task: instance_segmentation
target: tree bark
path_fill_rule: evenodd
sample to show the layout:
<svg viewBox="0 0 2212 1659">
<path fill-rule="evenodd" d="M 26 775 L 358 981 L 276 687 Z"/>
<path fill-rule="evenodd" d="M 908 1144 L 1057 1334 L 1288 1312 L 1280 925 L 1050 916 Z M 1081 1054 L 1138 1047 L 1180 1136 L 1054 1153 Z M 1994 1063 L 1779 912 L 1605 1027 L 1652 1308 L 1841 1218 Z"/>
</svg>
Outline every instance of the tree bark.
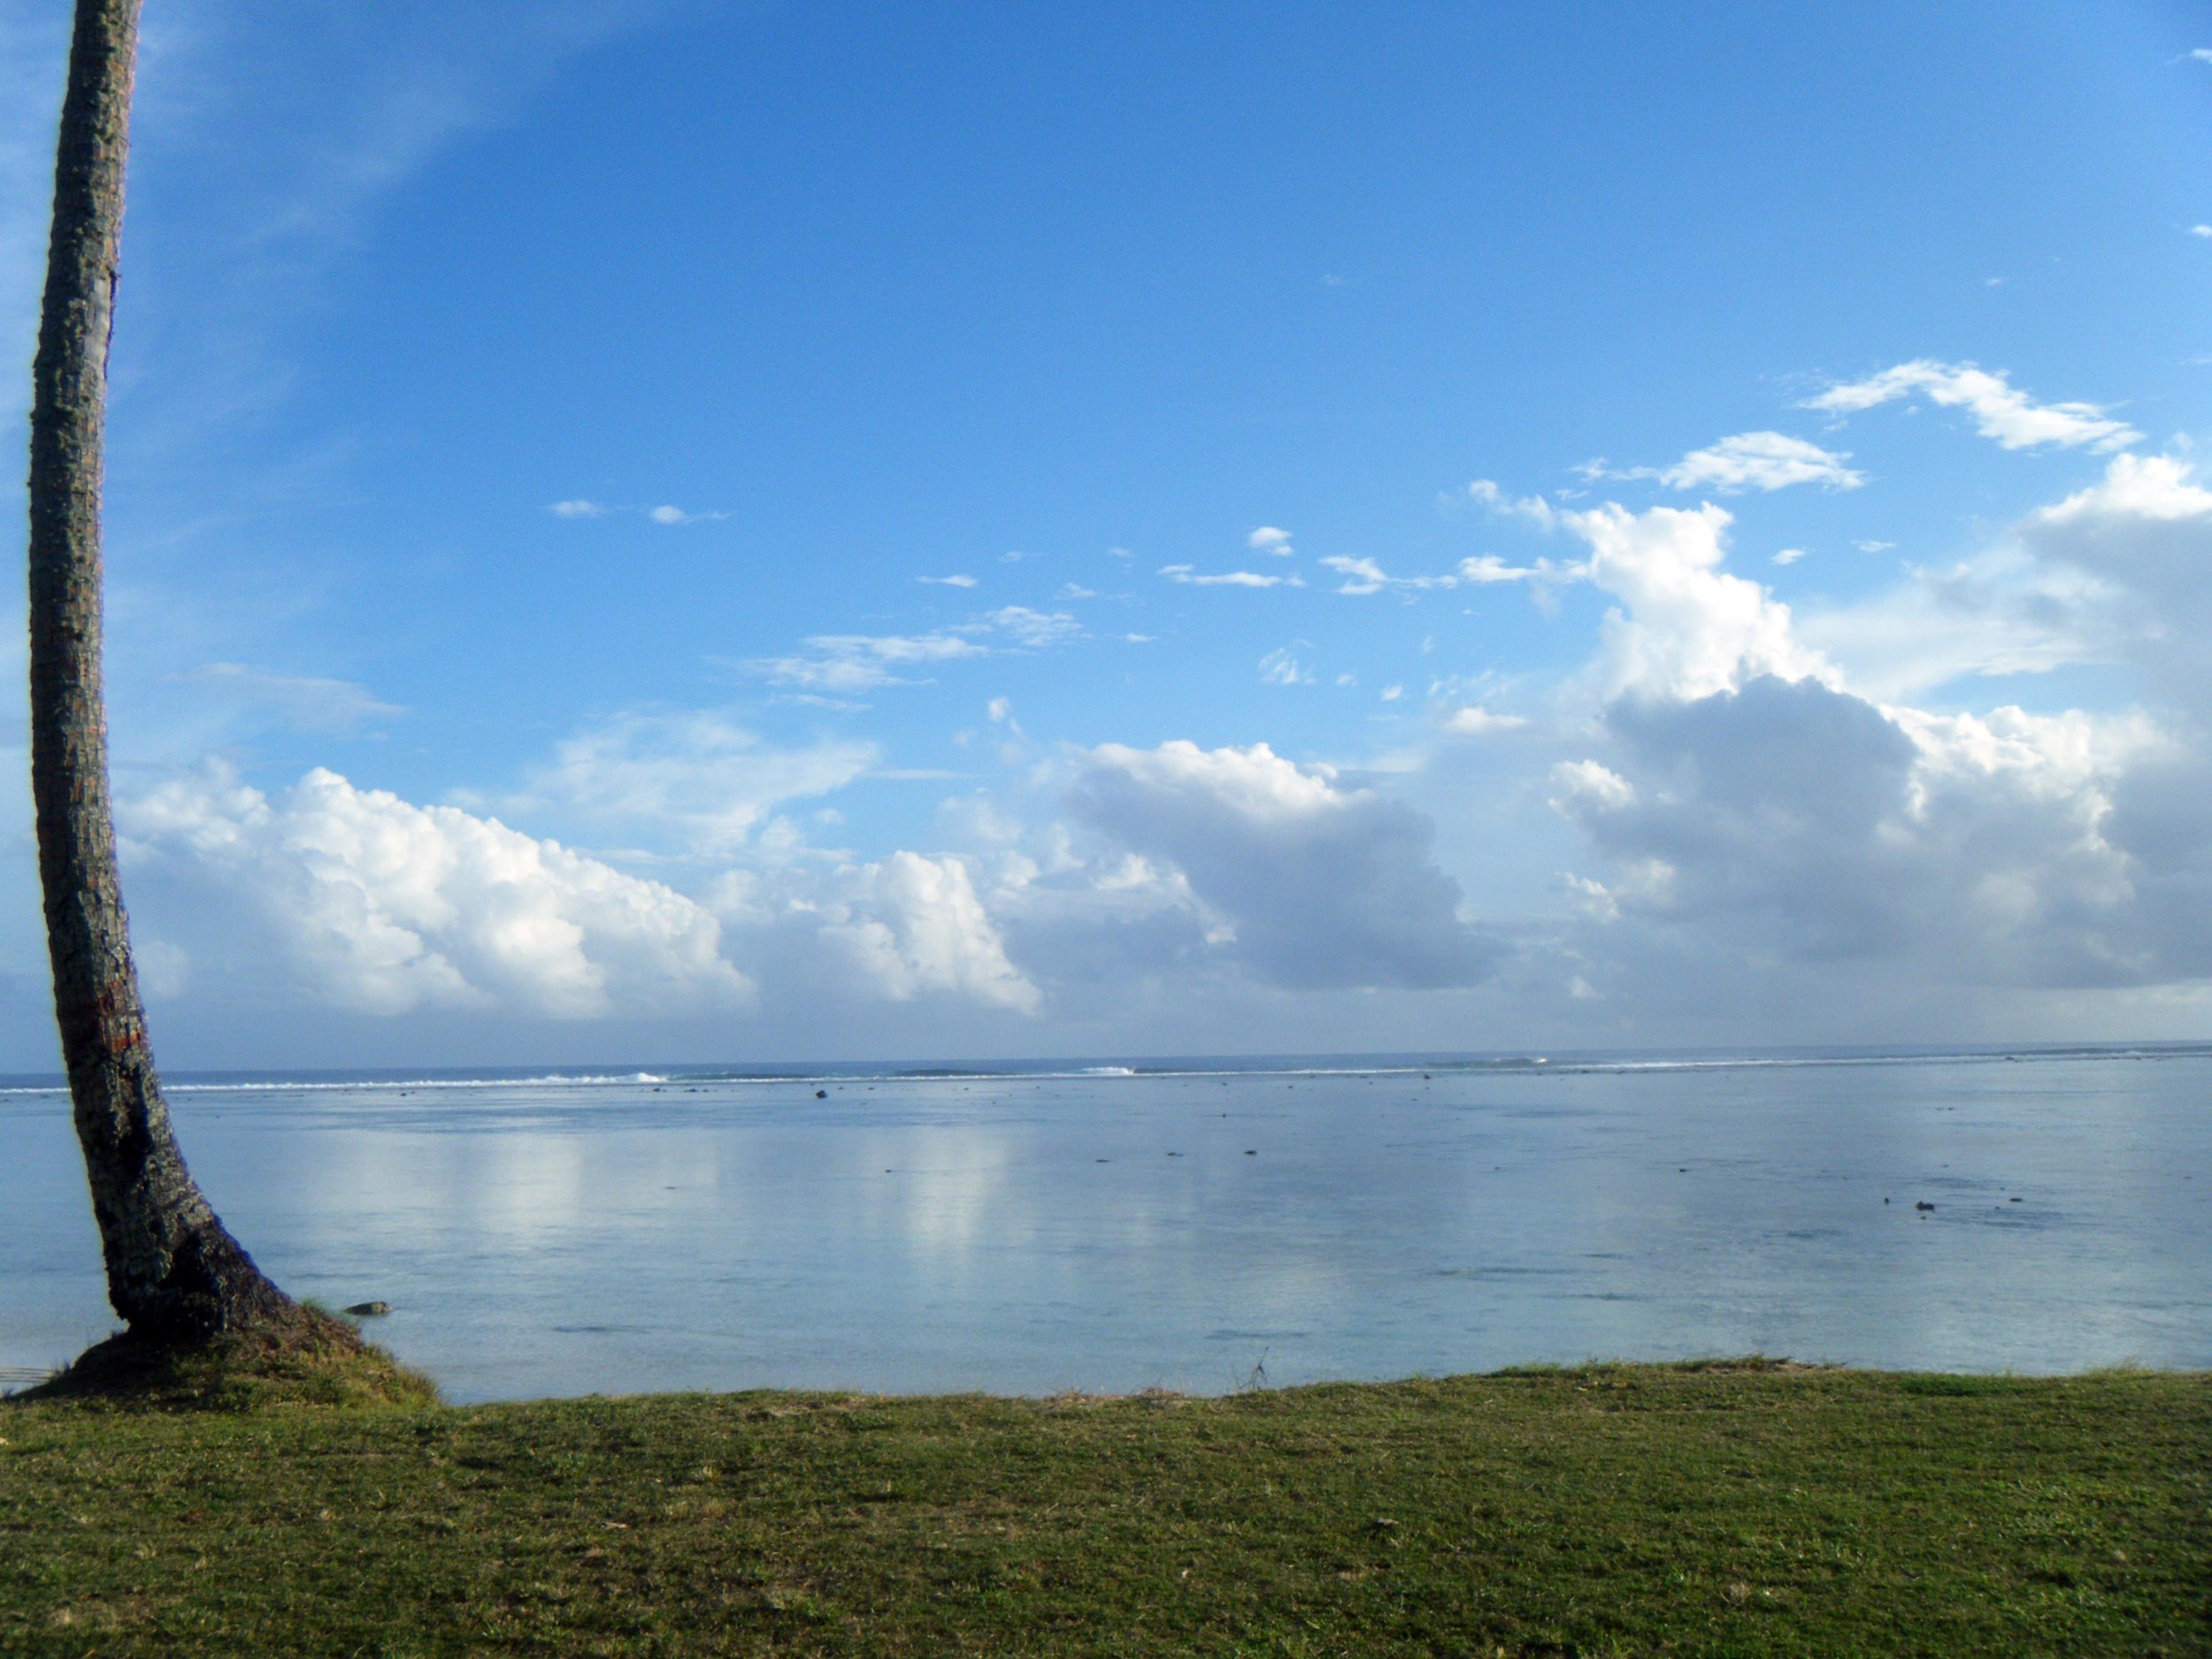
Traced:
<svg viewBox="0 0 2212 1659">
<path fill-rule="evenodd" d="M 220 1223 L 184 1165 L 150 1056 L 115 858 L 102 679 L 102 565 L 100 525 L 106 372 L 117 279 L 125 166 L 140 0 L 78 0 L 58 145 L 50 257 L 35 363 L 29 484 L 29 603 L 32 777 L 40 864 L 59 1032 L 113 1306 L 136 1336 L 189 1342 L 297 1316 L 296 1307 L 253 1263 Z"/>
</svg>

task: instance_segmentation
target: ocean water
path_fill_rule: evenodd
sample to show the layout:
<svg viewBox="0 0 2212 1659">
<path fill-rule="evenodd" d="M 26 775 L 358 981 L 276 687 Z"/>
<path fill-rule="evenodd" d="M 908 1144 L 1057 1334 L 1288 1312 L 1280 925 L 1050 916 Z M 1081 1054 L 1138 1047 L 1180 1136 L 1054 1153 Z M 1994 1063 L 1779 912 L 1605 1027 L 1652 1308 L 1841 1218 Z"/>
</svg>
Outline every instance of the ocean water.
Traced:
<svg viewBox="0 0 2212 1659">
<path fill-rule="evenodd" d="M 902 1073 L 855 1067 L 778 1077 L 696 1070 L 531 1077 L 172 1079 L 172 1102 L 188 1160 L 233 1230 L 287 1288 L 336 1306 L 377 1298 L 396 1310 L 370 1330 L 457 1400 L 770 1386 L 904 1392 L 1191 1391 L 1484 1370 L 1531 1362 L 1763 1354 L 1885 1367 L 2062 1372 L 2116 1363 L 2212 1368 L 2212 1048 L 2031 1053 L 1155 1063 Z M 0 1094 L 0 1383 L 36 1376 L 112 1329 L 65 1096 L 23 1080 Z"/>
</svg>

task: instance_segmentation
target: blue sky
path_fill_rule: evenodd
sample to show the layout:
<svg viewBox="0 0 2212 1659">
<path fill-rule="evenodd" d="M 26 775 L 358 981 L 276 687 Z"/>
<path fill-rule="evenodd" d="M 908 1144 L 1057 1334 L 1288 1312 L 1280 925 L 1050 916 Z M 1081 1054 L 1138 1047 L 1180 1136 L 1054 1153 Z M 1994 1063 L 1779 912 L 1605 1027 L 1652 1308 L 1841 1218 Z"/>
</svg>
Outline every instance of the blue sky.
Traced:
<svg viewBox="0 0 2212 1659">
<path fill-rule="evenodd" d="M 680 3 L 291 8 L 211 0 L 149 14 L 116 349 L 110 470 L 111 689 L 127 879 L 162 1055 L 172 1066 L 2201 1036 L 2212 826 L 2192 805 L 2212 768 L 2194 647 L 2212 521 L 2199 451 L 2212 403 L 2212 20 L 2183 5 L 1466 6 L 964 7 Z M 0 0 L 0 321 L 28 362 L 65 5 Z M 52 1063 L 21 783 L 0 856 L 0 1064 Z"/>
</svg>

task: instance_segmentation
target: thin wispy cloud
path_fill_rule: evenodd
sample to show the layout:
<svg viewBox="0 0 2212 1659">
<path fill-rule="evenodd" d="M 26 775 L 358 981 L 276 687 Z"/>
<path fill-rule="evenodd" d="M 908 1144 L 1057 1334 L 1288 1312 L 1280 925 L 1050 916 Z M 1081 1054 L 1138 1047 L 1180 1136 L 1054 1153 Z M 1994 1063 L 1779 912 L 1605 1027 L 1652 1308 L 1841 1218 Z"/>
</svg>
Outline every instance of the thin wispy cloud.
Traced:
<svg viewBox="0 0 2212 1659">
<path fill-rule="evenodd" d="M 332 678 L 280 673 L 234 662 L 216 662 L 177 677 L 180 680 L 211 689 L 260 710 L 277 723 L 302 731 L 345 733 L 405 712 L 402 707 L 378 698 L 357 683 Z"/>
<path fill-rule="evenodd" d="M 1499 713 L 1479 705 L 1471 705 L 1450 710 L 1439 720 L 1440 728 L 1449 735 L 1467 737 L 1486 737 L 1526 727 L 1530 724 L 1525 717 Z"/>
<path fill-rule="evenodd" d="M 1253 588 L 1268 588 L 1279 586 L 1302 587 L 1304 582 L 1294 573 L 1281 575 L 1240 570 L 1216 573 L 1200 573 L 1193 565 L 1183 564 L 1162 567 L 1158 574 L 1179 584 L 1203 587 L 1232 587 Z"/>
<path fill-rule="evenodd" d="M 1455 575 L 1434 575 L 1413 577 L 1392 577 L 1371 558 L 1333 556 L 1320 559 L 1321 565 L 1346 578 L 1335 591 L 1342 595 L 1364 595 L 1388 590 L 1418 591 L 1457 587 L 1461 579 Z"/>
<path fill-rule="evenodd" d="M 1866 482 L 1864 475 L 1847 465 L 1848 455 L 1830 451 L 1809 442 L 1771 430 L 1731 435 L 1706 448 L 1692 451 L 1670 466 L 1609 471 L 1598 462 L 1581 469 L 1588 478 L 1651 479 L 1678 491 L 1709 489 L 1726 495 L 1753 491 L 1770 492 L 1809 483 L 1833 489 L 1855 489 Z"/>
<path fill-rule="evenodd" d="M 915 580 L 924 585 L 934 585 L 970 590 L 978 585 L 978 579 L 969 574 L 956 573 L 944 576 L 918 576 Z"/>
<path fill-rule="evenodd" d="M 744 672 L 778 686 L 809 693 L 849 695 L 889 687 L 927 683 L 919 672 L 935 665 L 1002 654 L 1047 649 L 1081 638 L 1084 630 L 1075 618 L 1064 612 L 1041 612 L 1024 606 L 1006 606 L 957 626 L 915 634 L 819 634 L 803 640 L 803 651 L 780 657 L 750 659 L 736 665 Z"/>
<path fill-rule="evenodd" d="M 550 503 L 547 510 L 558 518 L 574 520 L 597 519 L 615 516 L 639 516 L 658 526 L 672 527 L 700 523 L 727 520 L 732 515 L 727 511 L 714 510 L 691 511 L 669 503 L 652 505 L 607 503 L 586 498 L 570 498 Z"/>
<path fill-rule="evenodd" d="M 1855 413 L 1917 395 L 1939 406 L 1962 408 L 1975 419 L 1978 432 L 2009 450 L 2048 446 L 2114 451 L 2140 442 L 2143 434 L 2108 414 L 2103 406 L 2083 402 L 2041 403 L 2011 384 L 2005 373 L 1986 371 L 1970 364 L 1949 364 L 1921 359 L 1901 364 L 1860 380 L 1839 384 L 1805 402 L 1801 407 L 1837 414 Z"/>
</svg>

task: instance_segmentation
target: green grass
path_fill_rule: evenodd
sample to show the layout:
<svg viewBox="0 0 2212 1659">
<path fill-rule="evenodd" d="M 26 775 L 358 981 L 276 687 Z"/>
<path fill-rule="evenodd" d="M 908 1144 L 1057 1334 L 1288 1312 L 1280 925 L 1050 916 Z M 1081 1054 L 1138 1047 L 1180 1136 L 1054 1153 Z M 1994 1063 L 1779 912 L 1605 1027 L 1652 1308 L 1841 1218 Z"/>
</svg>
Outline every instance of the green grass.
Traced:
<svg viewBox="0 0 2212 1659">
<path fill-rule="evenodd" d="M 447 1408 L 283 1405 L 228 1413 L 15 1403 L 0 1413 L 0 1653 L 51 1655 L 2208 1655 L 2212 1638 L 2212 1375 L 2119 1372 L 2055 1379 L 1919 1377 L 1753 1366 L 1609 1367 L 1187 1399 L 1011 1401 L 751 1394 Z"/>
</svg>

